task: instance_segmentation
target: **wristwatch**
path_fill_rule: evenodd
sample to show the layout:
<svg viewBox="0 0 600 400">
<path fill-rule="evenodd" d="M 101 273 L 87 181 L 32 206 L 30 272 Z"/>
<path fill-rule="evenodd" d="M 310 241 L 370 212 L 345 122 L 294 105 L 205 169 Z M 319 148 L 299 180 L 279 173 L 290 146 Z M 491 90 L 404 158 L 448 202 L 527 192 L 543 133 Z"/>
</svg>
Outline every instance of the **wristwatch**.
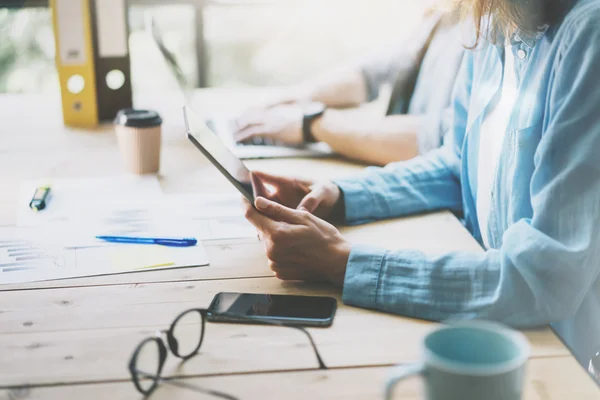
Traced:
<svg viewBox="0 0 600 400">
<path fill-rule="evenodd" d="M 326 107 L 323 103 L 319 102 L 311 102 L 304 106 L 303 109 L 304 112 L 302 129 L 303 133 L 303 139 L 305 143 L 313 143 L 316 141 L 312 133 L 312 124 L 314 120 L 320 117 L 325 113 Z"/>
</svg>

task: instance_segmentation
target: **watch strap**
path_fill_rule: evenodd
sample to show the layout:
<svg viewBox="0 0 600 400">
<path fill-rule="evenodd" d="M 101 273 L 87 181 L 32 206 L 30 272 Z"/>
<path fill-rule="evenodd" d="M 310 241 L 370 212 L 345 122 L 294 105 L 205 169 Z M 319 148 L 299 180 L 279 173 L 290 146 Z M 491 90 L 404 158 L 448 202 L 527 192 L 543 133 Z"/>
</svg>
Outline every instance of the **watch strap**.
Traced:
<svg viewBox="0 0 600 400">
<path fill-rule="evenodd" d="M 321 117 L 325 111 L 325 106 L 320 103 L 315 103 L 311 104 L 318 107 L 315 112 L 305 112 L 303 116 L 302 131 L 304 143 L 312 143 L 317 142 L 312 132 L 312 125 L 315 119 Z M 310 109 L 310 107 L 307 108 Z"/>
<path fill-rule="evenodd" d="M 314 120 L 314 116 L 310 115 L 304 115 L 303 118 L 302 133 L 303 131 L 303 139 L 305 143 L 312 143 L 316 142 L 316 141 L 312 133 L 312 123 Z"/>
</svg>

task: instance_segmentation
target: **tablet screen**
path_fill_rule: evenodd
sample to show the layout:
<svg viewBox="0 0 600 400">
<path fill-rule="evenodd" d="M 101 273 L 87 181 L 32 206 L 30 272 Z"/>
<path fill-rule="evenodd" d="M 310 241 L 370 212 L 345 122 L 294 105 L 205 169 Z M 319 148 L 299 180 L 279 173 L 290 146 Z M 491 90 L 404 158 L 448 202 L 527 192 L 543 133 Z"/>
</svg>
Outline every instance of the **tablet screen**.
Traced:
<svg viewBox="0 0 600 400">
<path fill-rule="evenodd" d="M 184 107 L 184 113 L 188 137 L 226 177 L 242 194 L 252 202 L 254 197 L 250 172 L 239 158 L 238 159 L 216 134 L 208 128 L 203 119 L 200 117 L 188 107 Z"/>
</svg>

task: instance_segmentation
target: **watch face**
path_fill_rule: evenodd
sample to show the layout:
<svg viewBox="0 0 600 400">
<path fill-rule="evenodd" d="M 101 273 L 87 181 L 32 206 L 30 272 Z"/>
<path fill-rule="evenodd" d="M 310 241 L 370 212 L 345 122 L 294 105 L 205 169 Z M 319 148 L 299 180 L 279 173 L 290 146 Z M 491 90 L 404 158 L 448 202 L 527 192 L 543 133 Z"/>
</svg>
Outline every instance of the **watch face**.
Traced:
<svg viewBox="0 0 600 400">
<path fill-rule="evenodd" d="M 325 106 L 323 103 L 319 102 L 312 102 L 305 105 L 304 110 L 304 114 L 307 116 L 316 116 L 323 113 L 325 110 Z"/>
</svg>

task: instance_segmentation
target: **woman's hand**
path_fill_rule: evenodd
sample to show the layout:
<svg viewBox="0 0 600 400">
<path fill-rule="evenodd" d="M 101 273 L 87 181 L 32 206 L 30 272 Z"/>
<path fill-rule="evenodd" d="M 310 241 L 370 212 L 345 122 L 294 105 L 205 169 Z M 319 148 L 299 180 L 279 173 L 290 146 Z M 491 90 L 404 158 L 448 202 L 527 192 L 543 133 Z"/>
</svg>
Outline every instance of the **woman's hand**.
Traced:
<svg viewBox="0 0 600 400">
<path fill-rule="evenodd" d="M 316 183 L 311 181 L 277 176 L 261 172 L 252 172 L 252 181 L 254 192 L 257 197 L 263 197 L 281 204 L 288 208 L 302 210 L 313 214 L 322 219 L 329 219 L 340 198 L 340 188 L 332 182 Z M 269 186 L 273 190 L 268 190 Z"/>
<path fill-rule="evenodd" d="M 245 216 L 260 232 L 266 247 L 266 253 L 269 260 L 269 266 L 278 278 L 284 280 L 327 281 L 342 287 L 345 277 L 346 267 L 351 249 L 351 245 L 334 226 L 304 210 L 296 210 L 266 199 L 262 197 L 258 197 L 255 202 L 256 210 L 249 202 L 244 199 Z"/>
</svg>

